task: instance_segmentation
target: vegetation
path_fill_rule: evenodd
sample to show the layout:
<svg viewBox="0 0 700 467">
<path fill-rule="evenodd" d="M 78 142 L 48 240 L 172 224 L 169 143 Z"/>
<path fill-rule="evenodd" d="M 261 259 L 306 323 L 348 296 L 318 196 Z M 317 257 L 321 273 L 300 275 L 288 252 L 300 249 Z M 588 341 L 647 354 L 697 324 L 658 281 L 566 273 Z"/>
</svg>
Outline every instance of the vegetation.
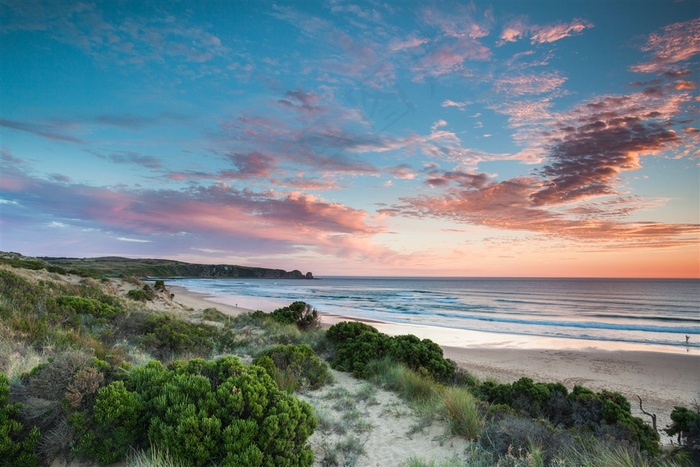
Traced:
<svg viewBox="0 0 700 467">
<path fill-rule="evenodd" d="M 78 414 L 73 420 L 73 427 L 80 432 L 76 451 L 107 464 L 124 459 L 129 449 L 142 446 L 156 446 L 189 465 L 201 465 L 208 463 L 231 466 L 281 465 L 304 466 L 313 464 L 313 454 L 306 442 L 317 424 L 310 406 L 279 390 L 263 369 L 256 366 L 246 366 L 233 356 L 214 360 L 193 359 L 188 362 L 176 361 L 167 368 L 156 361 L 130 371 L 123 380 L 115 381 L 99 390 L 92 411 Z"/>
<path fill-rule="evenodd" d="M 629 401 L 619 393 L 604 390 L 596 393 L 584 387 L 576 386 L 570 394 L 565 386 L 560 383 L 535 383 L 531 378 L 522 378 L 511 384 L 503 384 L 487 382 L 480 386 L 479 393 L 490 404 L 508 406 L 517 413 L 533 418 L 543 418 L 555 425 L 575 429 L 585 433 L 594 433 L 633 443 L 643 450 L 655 455 L 659 448 L 659 435 L 639 418 L 632 416 Z"/>
<path fill-rule="evenodd" d="M 339 323 L 325 332 L 317 328 L 318 313 L 302 301 L 267 314 L 258 312 L 231 318 L 214 309 L 204 310 L 198 318 L 145 309 L 143 302 L 117 296 L 112 281 L 65 275 L 71 266 L 51 266 L 40 260 L 5 254 L 0 257 L 0 457 L 17 466 L 43 465 L 58 457 L 78 456 L 102 463 L 125 462 L 129 465 L 311 465 L 314 457 L 307 440 L 317 426 L 322 433 L 339 433 L 345 437 L 324 447 L 323 465 L 353 464 L 361 456 L 372 426 L 357 405 L 360 400 L 371 406 L 378 385 L 397 392 L 422 419 L 411 432 L 416 433 L 437 419 L 445 422 L 450 434 L 472 440 L 468 465 L 683 465 L 684 460 L 697 463 L 700 441 L 700 411 L 677 406 L 666 434 L 675 437 L 682 449 L 661 453 L 656 431 L 631 414 L 630 403 L 620 394 L 608 391 L 595 392 L 578 385 L 570 391 L 560 383 L 542 383 L 526 378 L 507 384 L 480 381 L 455 367 L 435 343 L 412 336 L 390 337 L 363 323 Z M 328 393 L 337 416 L 321 412 L 314 415 L 310 406 L 296 398 L 294 391 L 319 388 L 330 380 L 328 369 L 320 357 L 328 357 L 333 367 L 370 380 L 356 394 L 337 388 Z M 157 298 L 170 296 L 162 280 L 148 288 L 136 278 L 128 278 L 138 290 Z M 408 465 L 459 465 L 459 460 L 436 464 L 415 459 Z M 231 355 L 254 356 L 252 365 L 246 365 Z"/>
<path fill-rule="evenodd" d="M 297 345 L 288 344 L 275 346 L 264 351 L 254 360 L 254 364 L 262 367 L 276 382 L 279 388 L 291 392 L 295 391 L 301 388 L 308 389 L 316 389 L 331 381 L 332 378 L 325 363 L 321 362 L 311 347 L 305 344 Z"/>
<path fill-rule="evenodd" d="M 28 431 L 19 419 L 18 415 L 20 411 L 21 404 L 10 404 L 9 399 L 10 387 L 7 378 L 4 374 L 0 374 L 0 459 L 13 460 L 13 464 L 19 466 L 33 466 L 38 465 L 38 457 L 36 450 L 40 437 L 39 428 L 33 427 Z"/>
<path fill-rule="evenodd" d="M 296 301 L 289 306 L 274 310 L 272 313 L 272 318 L 277 321 L 284 324 L 295 324 L 299 329 L 303 330 L 317 328 L 320 326 L 320 322 L 317 311 L 309 305 L 301 301 Z"/>
<path fill-rule="evenodd" d="M 16 263 L 22 267 L 26 264 L 30 267 L 38 269 L 49 267 L 55 267 L 93 277 L 124 277 L 128 276 L 147 277 L 201 277 L 205 278 L 218 277 L 292 279 L 300 279 L 313 278 L 311 273 L 303 274 L 297 270 L 288 272 L 280 269 L 273 269 L 231 265 L 210 265 L 187 263 L 178 261 L 157 259 L 133 259 L 117 257 L 87 258 L 58 258 L 52 257 L 26 258 L 14 253 Z"/>
<path fill-rule="evenodd" d="M 428 339 L 420 339 L 412 335 L 397 336 L 393 337 L 386 335 L 363 323 L 353 322 L 341 322 L 331 327 L 327 332 L 327 338 L 335 347 L 335 355 L 331 361 L 333 368 L 343 371 L 350 371 L 357 377 L 366 378 L 368 374 L 366 368 L 368 363 L 377 358 L 378 355 L 387 355 L 395 361 L 402 363 L 423 376 L 430 377 L 438 381 L 448 381 L 453 378 L 456 367 L 454 363 L 444 358 L 442 350 L 436 343 Z"/>
</svg>

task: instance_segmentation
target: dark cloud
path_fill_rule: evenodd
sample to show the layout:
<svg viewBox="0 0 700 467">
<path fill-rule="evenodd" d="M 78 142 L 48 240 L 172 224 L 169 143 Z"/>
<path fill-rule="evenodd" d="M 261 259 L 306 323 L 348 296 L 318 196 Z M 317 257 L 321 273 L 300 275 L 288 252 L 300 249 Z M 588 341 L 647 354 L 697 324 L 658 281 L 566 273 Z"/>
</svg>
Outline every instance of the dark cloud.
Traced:
<svg viewBox="0 0 700 467">
<path fill-rule="evenodd" d="M 92 151 L 90 152 L 101 158 L 117 164 L 131 164 L 140 166 L 151 169 L 158 169 L 162 168 L 162 160 L 153 156 L 148 156 L 133 152 L 122 152 L 105 155 Z"/>
<path fill-rule="evenodd" d="M 594 196 L 606 195 L 614 193 L 613 185 L 617 176 L 622 172 L 640 168 L 639 155 L 669 149 L 682 140 L 675 132 L 661 123 L 649 122 L 643 123 L 633 117 L 624 118 L 616 117 L 603 121 L 599 120 L 579 126 L 574 132 L 567 132 L 567 136 L 552 147 L 548 163 L 538 172 L 545 181 L 543 188 L 530 196 L 535 205 L 557 204 Z"/>
<path fill-rule="evenodd" d="M 56 132 L 62 128 L 52 125 L 35 123 L 29 123 L 21 122 L 0 118 L 0 126 L 16 130 L 30 133 L 47 139 L 61 141 L 83 144 L 84 141 L 69 135 Z"/>
<path fill-rule="evenodd" d="M 277 162 L 275 158 L 265 153 L 255 151 L 244 154 L 238 153 L 225 156 L 236 167 L 236 171 L 222 171 L 221 175 L 228 178 L 243 178 L 241 179 L 261 177 L 262 178 L 267 178 L 271 177 L 272 171 L 277 166 Z"/>
</svg>

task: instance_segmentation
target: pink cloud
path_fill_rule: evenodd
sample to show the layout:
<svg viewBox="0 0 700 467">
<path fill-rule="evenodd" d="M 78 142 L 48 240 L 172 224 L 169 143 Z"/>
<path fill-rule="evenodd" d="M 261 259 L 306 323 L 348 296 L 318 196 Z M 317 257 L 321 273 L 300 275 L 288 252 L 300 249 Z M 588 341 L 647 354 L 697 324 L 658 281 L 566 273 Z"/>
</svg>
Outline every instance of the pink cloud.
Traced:
<svg viewBox="0 0 700 467">
<path fill-rule="evenodd" d="M 559 90 L 562 85 L 566 82 L 566 78 L 555 72 L 546 72 L 544 73 L 526 75 L 522 74 L 514 76 L 503 76 L 497 79 L 495 83 L 495 88 L 497 92 L 507 95 L 516 96 L 534 94 L 539 94 L 550 93 Z"/>
<path fill-rule="evenodd" d="M 560 23 L 552 25 L 540 26 L 534 26 L 530 29 L 531 35 L 530 37 L 533 44 L 551 43 L 581 32 L 586 29 L 592 28 L 593 24 L 585 20 L 576 19 L 569 23 Z"/>
<path fill-rule="evenodd" d="M 677 64 L 689 60 L 700 52 L 700 17 L 686 22 L 672 24 L 663 28 L 663 32 L 651 34 L 641 50 L 652 53 L 652 58 L 647 62 L 631 67 L 633 71 L 646 73 L 671 72 L 677 71 Z"/>
<path fill-rule="evenodd" d="M 515 42 L 525 37 L 529 29 L 529 27 L 523 19 L 517 19 L 509 22 L 505 25 L 500 35 L 500 40 L 499 45 L 509 42 Z"/>
<path fill-rule="evenodd" d="M 301 193 L 278 194 L 238 190 L 222 184 L 207 188 L 201 187 L 184 191 L 164 190 L 119 190 L 46 180 L 30 176 L 20 170 L 9 168 L 0 176 L 0 184 L 7 198 L 19 212 L 31 213 L 25 222 L 36 222 L 42 219 L 104 231 L 114 232 L 115 237 L 136 238 L 151 240 L 151 236 L 184 235 L 196 239 L 206 237 L 213 244 L 235 244 L 237 238 L 248 240 L 254 237 L 271 249 L 270 241 L 277 245 L 274 249 L 292 251 L 296 249 L 317 250 L 323 242 L 323 249 L 333 249 L 332 243 L 326 241 L 332 236 L 358 236 L 370 243 L 372 236 L 383 231 L 382 226 L 374 225 L 366 212 Z M 13 226 L 5 225 L 5 233 L 9 235 Z M 346 244 L 336 249 L 347 250 Z"/>
<path fill-rule="evenodd" d="M 468 102 L 458 102 L 451 100 L 447 99 L 440 105 L 443 107 L 454 107 L 462 111 L 466 111 L 468 106 L 472 103 Z"/>
<path fill-rule="evenodd" d="M 476 179 L 467 176 L 470 174 L 446 173 L 436 185 L 433 180 L 428 182 L 445 190 L 444 194 L 402 198 L 402 203 L 382 210 L 382 214 L 391 216 L 424 217 L 440 218 L 503 230 L 524 231 L 582 242 L 595 241 L 604 247 L 618 248 L 622 247 L 639 248 L 686 246 L 696 245 L 700 224 L 670 224 L 646 222 L 624 222 L 606 217 L 624 216 L 640 207 L 635 205 L 635 200 L 627 199 L 620 202 L 629 204 L 626 209 L 621 209 L 618 202 L 611 202 L 609 206 L 598 205 L 599 212 L 590 206 L 586 210 L 577 209 L 562 213 L 531 204 L 529 199 L 542 185 L 537 179 L 522 177 L 498 183 L 488 181 L 480 177 Z M 579 214 L 578 220 L 569 216 Z"/>
<path fill-rule="evenodd" d="M 435 7 L 430 7 L 423 9 L 421 18 L 426 24 L 437 27 L 446 35 L 450 37 L 461 38 L 466 37 L 477 39 L 489 35 L 489 31 L 494 21 L 491 11 L 487 10 L 481 13 L 474 3 L 468 5 L 450 4 L 449 9 L 445 10 Z"/>
<path fill-rule="evenodd" d="M 468 37 L 453 39 L 444 42 L 423 56 L 413 68 L 415 74 L 417 79 L 422 79 L 427 76 L 440 76 L 461 70 L 465 61 L 470 60 L 482 61 L 487 60 L 491 57 L 491 53 L 489 49 L 475 40 Z"/>
<path fill-rule="evenodd" d="M 404 39 L 394 39 L 390 42 L 389 47 L 393 52 L 402 51 L 408 49 L 413 49 L 422 45 L 430 41 L 427 39 L 410 36 Z"/>
</svg>

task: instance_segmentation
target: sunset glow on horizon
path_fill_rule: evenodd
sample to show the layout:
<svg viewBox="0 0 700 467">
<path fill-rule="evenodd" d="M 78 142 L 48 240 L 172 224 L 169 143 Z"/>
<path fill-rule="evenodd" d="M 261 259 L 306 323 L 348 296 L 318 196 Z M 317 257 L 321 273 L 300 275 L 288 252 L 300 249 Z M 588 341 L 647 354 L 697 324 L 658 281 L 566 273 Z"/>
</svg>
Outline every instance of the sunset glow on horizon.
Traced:
<svg viewBox="0 0 700 467">
<path fill-rule="evenodd" d="M 339 275 L 396 276 L 700 278 L 700 137 L 698 75 L 700 68 L 700 20 L 697 1 L 609 2 L 309 2 L 160 2 L 0 0 L 1 99 L 0 104 L 0 249 L 35 256 L 165 258 L 190 262 L 247 265 L 313 272 L 316 277 Z"/>
</svg>

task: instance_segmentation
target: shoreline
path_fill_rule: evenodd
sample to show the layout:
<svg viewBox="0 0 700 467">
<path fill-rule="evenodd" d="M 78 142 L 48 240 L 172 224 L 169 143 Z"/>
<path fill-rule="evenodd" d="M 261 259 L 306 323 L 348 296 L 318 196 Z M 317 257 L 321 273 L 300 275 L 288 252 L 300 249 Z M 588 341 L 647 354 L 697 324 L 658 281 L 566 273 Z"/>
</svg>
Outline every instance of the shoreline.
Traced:
<svg viewBox="0 0 700 467">
<path fill-rule="evenodd" d="M 649 417 L 641 413 L 637 396 L 641 397 L 646 411 L 657 414 L 657 426 L 660 430 L 670 423 L 670 413 L 676 405 L 688 407 L 700 402 L 700 357 L 696 351 L 684 353 L 650 349 L 616 349 L 613 342 L 603 348 L 594 347 L 598 342 L 572 344 L 569 339 L 526 339 L 522 336 L 499 335 L 495 338 L 487 333 L 475 331 L 453 332 L 445 328 L 390 323 L 319 312 L 323 329 L 341 321 L 362 321 L 389 335 L 410 334 L 433 340 L 442 347 L 445 357 L 453 360 L 460 367 L 482 380 L 493 380 L 503 383 L 509 383 L 526 376 L 537 382 L 561 382 L 571 390 L 574 385 L 581 385 L 597 391 L 604 389 L 621 393 L 630 401 L 633 414 L 650 423 Z M 255 311 L 244 297 L 219 297 L 192 291 L 180 286 L 168 286 L 175 295 L 174 301 L 194 309 L 217 308 L 221 312 L 234 316 Z M 243 306 L 231 305 L 232 299 Z M 463 340 L 464 336 L 469 336 L 471 340 Z M 663 441 L 668 439 L 661 433 Z"/>
</svg>

